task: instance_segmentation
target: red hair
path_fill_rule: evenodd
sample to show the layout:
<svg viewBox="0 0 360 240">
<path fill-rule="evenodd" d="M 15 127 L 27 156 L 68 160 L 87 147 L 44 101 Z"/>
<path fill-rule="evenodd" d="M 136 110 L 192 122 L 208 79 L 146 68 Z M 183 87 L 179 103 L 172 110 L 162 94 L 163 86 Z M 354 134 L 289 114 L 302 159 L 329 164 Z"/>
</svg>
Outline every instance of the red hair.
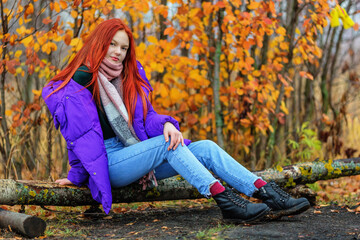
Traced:
<svg viewBox="0 0 360 240">
<path fill-rule="evenodd" d="M 115 34 L 119 31 L 124 30 L 129 38 L 129 46 L 127 54 L 123 62 L 122 80 L 123 88 L 123 100 L 128 112 L 129 118 L 129 124 L 132 123 L 138 95 L 138 93 L 141 97 L 143 105 L 144 117 L 145 118 L 147 110 L 147 106 L 146 95 L 141 87 L 143 86 L 149 89 L 148 83 L 142 79 L 138 71 L 137 66 L 135 50 L 135 42 L 130 28 L 119 19 L 110 19 L 99 24 L 91 33 L 87 38 L 83 46 L 75 56 L 73 60 L 59 73 L 55 77 L 50 80 L 53 81 L 64 81 L 52 94 L 58 91 L 67 85 L 78 68 L 82 65 L 88 66 L 89 71 L 87 72 L 92 73 L 92 78 L 90 82 L 86 87 L 93 86 L 93 96 L 98 106 L 101 106 L 98 82 L 97 80 L 99 67 L 107 52 L 110 44 Z"/>
</svg>

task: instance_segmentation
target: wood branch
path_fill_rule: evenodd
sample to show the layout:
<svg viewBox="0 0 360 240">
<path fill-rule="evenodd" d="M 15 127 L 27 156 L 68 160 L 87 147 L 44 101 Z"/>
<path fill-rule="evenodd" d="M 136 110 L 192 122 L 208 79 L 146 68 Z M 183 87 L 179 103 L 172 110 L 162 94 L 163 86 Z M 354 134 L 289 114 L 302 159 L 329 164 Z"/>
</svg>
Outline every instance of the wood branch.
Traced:
<svg viewBox="0 0 360 240">
<path fill-rule="evenodd" d="M 17 232 L 27 237 L 31 238 L 38 237 L 44 234 L 45 228 L 46 230 L 46 225 L 45 221 L 40 218 L 20 213 L 13 212 L 5 210 L 0 208 L 0 228 L 7 228 L 13 231 Z"/>
<path fill-rule="evenodd" d="M 81 188 L 74 186 L 61 186 L 55 183 L 36 181 L 17 181 L 9 179 L 0 179 L 0 205 L 33 205 L 70 206 L 93 205 L 99 204 L 92 199 L 90 192 L 87 188 Z M 331 179 L 345 176 L 360 175 L 360 158 L 353 158 L 351 159 L 344 159 L 332 161 L 317 161 L 297 164 L 280 168 L 269 169 L 255 173 L 267 181 L 273 180 L 281 186 L 288 188 L 292 188 L 300 184 L 313 183 L 319 180 Z M 123 203 L 149 201 L 176 200 L 181 199 L 194 199 L 203 197 L 197 190 L 181 177 L 174 177 L 158 181 L 159 187 L 143 191 L 141 186 L 136 183 L 117 189 L 113 189 L 113 203 Z"/>
<path fill-rule="evenodd" d="M 301 163 L 296 164 L 277 168 L 273 168 L 262 171 L 257 172 L 253 172 L 267 181 L 273 180 L 280 186 L 287 188 L 291 188 L 297 185 L 302 184 L 313 183 L 320 180 L 334 179 L 336 178 L 355 175 L 360 175 L 360 158 L 353 158 L 349 159 L 346 159 L 322 161 L 317 161 Z"/>
</svg>

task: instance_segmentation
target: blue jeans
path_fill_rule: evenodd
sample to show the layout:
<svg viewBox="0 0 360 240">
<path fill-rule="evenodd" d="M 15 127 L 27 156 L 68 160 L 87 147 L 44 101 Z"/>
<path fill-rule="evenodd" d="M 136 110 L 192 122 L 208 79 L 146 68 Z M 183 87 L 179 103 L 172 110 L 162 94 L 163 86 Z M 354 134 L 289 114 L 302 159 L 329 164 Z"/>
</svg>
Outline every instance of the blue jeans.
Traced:
<svg viewBox="0 0 360 240">
<path fill-rule="evenodd" d="M 112 187 L 120 187 L 125 186 L 138 180 L 152 170 L 155 170 L 155 175 L 158 180 L 174 176 L 179 174 L 198 190 L 200 194 L 210 198 L 210 186 L 218 180 L 209 172 L 211 171 L 234 188 L 250 197 L 256 189 L 254 183 L 259 177 L 255 175 L 241 165 L 215 143 L 209 140 L 204 140 L 192 143 L 187 146 L 183 146 L 179 145 L 176 150 L 166 150 L 170 142 L 165 142 L 164 136 L 162 135 L 138 143 L 125 148 L 122 143 L 118 141 L 116 137 L 104 140 L 107 153 L 110 179 Z"/>
</svg>

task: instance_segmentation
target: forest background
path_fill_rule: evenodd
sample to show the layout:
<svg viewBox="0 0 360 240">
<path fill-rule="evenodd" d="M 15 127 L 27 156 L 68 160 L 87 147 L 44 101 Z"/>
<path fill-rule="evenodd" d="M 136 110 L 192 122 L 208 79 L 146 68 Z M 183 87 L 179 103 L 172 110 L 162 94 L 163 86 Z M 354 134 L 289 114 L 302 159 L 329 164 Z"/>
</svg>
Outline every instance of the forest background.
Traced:
<svg viewBox="0 0 360 240">
<path fill-rule="evenodd" d="M 360 1 L 266 0 L 262 1 L 228 0 L 121 0 L 1 0 L 0 11 L 0 57 L 0 151 L 1 155 L 0 178 L 29 179 L 54 179 L 66 175 L 68 168 L 66 144 L 59 131 L 54 128 L 51 116 L 40 96 L 42 87 L 61 69 L 66 65 L 80 48 L 91 30 L 103 20 L 116 17 L 124 20 L 133 31 L 137 47 L 137 58 L 141 62 L 154 89 L 151 100 L 158 113 L 172 115 L 178 120 L 185 137 L 193 140 L 210 139 L 216 142 L 240 162 L 253 170 L 305 161 L 355 157 L 359 156 L 360 124 L 357 116 L 359 103 L 359 37 L 357 20 L 360 9 Z M 332 18 L 330 13 L 338 5 L 342 7 L 342 19 Z M 354 25 L 348 23 L 349 17 L 355 21 Z"/>
</svg>

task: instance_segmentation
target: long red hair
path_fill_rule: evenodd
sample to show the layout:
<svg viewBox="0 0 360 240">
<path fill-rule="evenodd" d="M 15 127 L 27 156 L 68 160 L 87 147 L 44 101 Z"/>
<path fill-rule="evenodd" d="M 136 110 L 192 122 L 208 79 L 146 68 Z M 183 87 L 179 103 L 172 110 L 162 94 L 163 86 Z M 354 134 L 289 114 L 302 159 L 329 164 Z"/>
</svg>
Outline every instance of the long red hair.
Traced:
<svg viewBox="0 0 360 240">
<path fill-rule="evenodd" d="M 129 46 L 127 54 L 123 62 L 122 80 L 123 88 L 123 100 L 128 112 L 129 118 L 129 124 L 132 123 L 138 95 L 138 93 L 141 97 L 143 105 L 144 117 L 146 116 L 147 108 L 147 97 L 142 88 L 143 86 L 149 89 L 147 82 L 142 79 L 138 71 L 137 66 L 135 50 L 135 42 L 130 28 L 119 19 L 110 19 L 99 24 L 91 33 L 87 38 L 83 46 L 68 65 L 59 73 L 55 77 L 50 80 L 53 81 L 64 81 L 52 94 L 58 91 L 67 85 L 76 71 L 82 64 L 89 68 L 88 72 L 92 73 L 92 78 L 90 82 L 86 87 L 92 86 L 93 90 L 93 96 L 96 102 L 100 107 L 100 98 L 98 82 L 97 80 L 99 67 L 107 52 L 110 44 L 114 36 L 118 31 L 123 30 L 126 32 L 129 38 Z"/>
</svg>

